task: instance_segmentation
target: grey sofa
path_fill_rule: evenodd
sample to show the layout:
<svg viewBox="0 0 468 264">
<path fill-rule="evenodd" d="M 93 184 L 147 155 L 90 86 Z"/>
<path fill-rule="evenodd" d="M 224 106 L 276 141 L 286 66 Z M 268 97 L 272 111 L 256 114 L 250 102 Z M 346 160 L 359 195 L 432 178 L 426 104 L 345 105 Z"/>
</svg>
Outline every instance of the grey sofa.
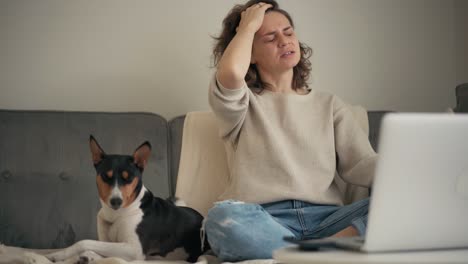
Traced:
<svg viewBox="0 0 468 264">
<path fill-rule="evenodd" d="M 89 134 L 93 134 L 107 153 L 131 154 L 143 141 L 148 140 L 153 146 L 150 160 L 143 177 L 145 186 L 158 196 L 167 197 L 174 194 L 179 162 L 184 121 L 185 116 L 180 116 L 168 121 L 159 115 L 150 113 L 115 113 L 93 112 L 41 111 L 0 110 L 0 243 L 12 246 L 32 248 L 63 248 L 83 239 L 96 239 L 96 214 L 100 207 L 95 182 L 95 173 L 91 160 L 88 143 Z M 378 140 L 380 121 L 386 111 L 369 111 L 369 137 L 374 149 Z"/>
</svg>

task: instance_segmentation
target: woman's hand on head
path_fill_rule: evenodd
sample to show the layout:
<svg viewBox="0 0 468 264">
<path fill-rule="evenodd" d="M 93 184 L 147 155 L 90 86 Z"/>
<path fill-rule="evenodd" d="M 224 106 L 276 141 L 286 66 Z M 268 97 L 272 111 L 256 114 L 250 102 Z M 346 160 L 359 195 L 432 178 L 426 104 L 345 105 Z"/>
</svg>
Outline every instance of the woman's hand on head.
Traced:
<svg viewBox="0 0 468 264">
<path fill-rule="evenodd" d="M 249 7 L 244 11 L 241 14 L 241 19 L 239 25 L 236 29 L 237 32 L 245 30 L 249 30 L 252 32 L 250 33 L 255 33 L 259 30 L 262 25 L 266 10 L 272 7 L 272 5 L 261 2 L 258 3 L 253 5 Z"/>
<path fill-rule="evenodd" d="M 241 17 L 239 25 L 236 29 L 237 33 L 225 49 L 217 67 L 217 79 L 221 85 L 229 89 L 236 89 L 242 87 L 244 83 L 244 79 L 251 63 L 251 58 L 254 35 L 260 28 L 262 26 L 266 10 L 273 6 L 270 4 L 258 3 L 251 6 L 241 13 Z"/>
</svg>

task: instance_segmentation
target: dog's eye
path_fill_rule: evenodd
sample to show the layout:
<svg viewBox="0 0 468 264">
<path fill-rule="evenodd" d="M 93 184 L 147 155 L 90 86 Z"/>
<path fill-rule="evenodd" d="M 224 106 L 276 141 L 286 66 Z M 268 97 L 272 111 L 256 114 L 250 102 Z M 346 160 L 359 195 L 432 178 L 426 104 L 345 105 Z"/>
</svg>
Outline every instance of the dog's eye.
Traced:
<svg viewBox="0 0 468 264">
<path fill-rule="evenodd" d="M 122 174 L 122 178 L 126 180 L 129 178 L 129 173 L 127 171 L 123 171 Z"/>
</svg>

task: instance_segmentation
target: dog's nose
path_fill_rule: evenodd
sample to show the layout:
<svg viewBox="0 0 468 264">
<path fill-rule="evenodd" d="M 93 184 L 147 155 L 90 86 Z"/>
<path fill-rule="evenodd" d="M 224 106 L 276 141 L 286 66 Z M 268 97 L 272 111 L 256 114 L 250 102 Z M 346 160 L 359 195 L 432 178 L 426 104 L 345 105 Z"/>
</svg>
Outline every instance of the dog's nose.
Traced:
<svg viewBox="0 0 468 264">
<path fill-rule="evenodd" d="M 120 198 L 112 198 L 110 201 L 110 203 L 112 207 L 112 208 L 116 210 L 116 209 L 120 208 L 120 207 L 122 204 L 122 199 Z"/>
</svg>

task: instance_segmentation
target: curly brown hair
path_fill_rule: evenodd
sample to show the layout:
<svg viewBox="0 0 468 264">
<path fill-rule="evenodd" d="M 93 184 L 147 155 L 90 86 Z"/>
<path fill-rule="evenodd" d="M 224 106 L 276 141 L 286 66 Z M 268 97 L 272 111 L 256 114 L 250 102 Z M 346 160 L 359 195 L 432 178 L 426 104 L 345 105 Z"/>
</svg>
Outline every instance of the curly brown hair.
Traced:
<svg viewBox="0 0 468 264">
<path fill-rule="evenodd" d="M 215 43 L 213 51 L 213 62 L 215 67 L 217 66 L 226 48 L 236 34 L 236 29 L 241 21 L 241 13 L 247 9 L 247 8 L 260 2 L 261 2 L 273 5 L 265 12 L 277 12 L 283 14 L 289 21 L 292 27 L 294 28 L 294 24 L 292 19 L 288 12 L 280 8 L 277 2 L 273 0 L 251 0 L 242 5 L 235 5 L 224 19 L 222 31 L 218 37 L 212 37 L 215 39 Z M 308 80 L 312 68 L 309 59 L 312 54 L 312 49 L 299 41 L 301 55 L 299 63 L 293 68 L 293 73 L 292 88 L 296 90 L 296 89 L 305 87 L 308 88 L 307 80 Z M 245 77 L 245 81 L 249 87 L 254 87 L 261 90 L 269 85 L 268 83 L 262 81 L 256 66 L 255 64 L 250 64 L 248 71 Z"/>
</svg>

